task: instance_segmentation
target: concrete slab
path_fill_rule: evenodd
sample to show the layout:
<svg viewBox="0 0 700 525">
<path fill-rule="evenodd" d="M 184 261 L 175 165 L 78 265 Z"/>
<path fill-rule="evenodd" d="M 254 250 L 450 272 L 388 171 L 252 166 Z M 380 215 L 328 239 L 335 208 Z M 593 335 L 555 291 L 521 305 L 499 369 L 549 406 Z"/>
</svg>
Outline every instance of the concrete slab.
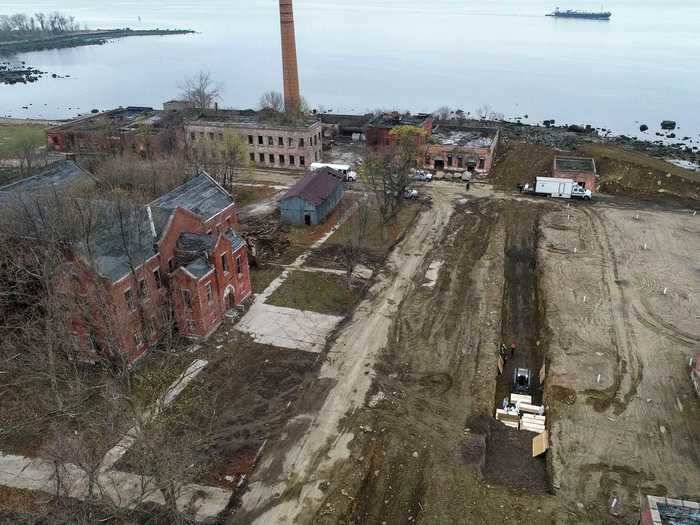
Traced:
<svg viewBox="0 0 700 525">
<path fill-rule="evenodd" d="M 326 342 L 326 338 L 343 318 L 319 313 L 269 305 L 261 302 L 256 302 L 235 328 L 239 331 L 250 334 L 259 343 L 283 348 L 294 349 L 317 353 L 322 351 Z"/>
</svg>

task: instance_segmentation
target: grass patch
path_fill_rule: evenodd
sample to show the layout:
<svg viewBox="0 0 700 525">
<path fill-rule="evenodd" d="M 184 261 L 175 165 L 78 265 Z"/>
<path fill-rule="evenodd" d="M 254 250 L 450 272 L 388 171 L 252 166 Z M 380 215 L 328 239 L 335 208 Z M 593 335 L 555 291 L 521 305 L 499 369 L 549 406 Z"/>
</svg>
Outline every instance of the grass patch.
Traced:
<svg viewBox="0 0 700 525">
<path fill-rule="evenodd" d="M 16 141 L 28 139 L 40 145 L 46 143 L 45 127 L 37 125 L 0 125 L 0 157 L 11 155 L 15 148 L 14 144 Z"/>
<path fill-rule="evenodd" d="M 263 292 L 269 285 L 273 281 L 282 273 L 283 268 L 278 266 L 268 266 L 264 268 L 258 268 L 252 267 L 250 271 L 250 277 L 253 293 L 259 294 Z"/>
<path fill-rule="evenodd" d="M 273 188 L 268 186 L 258 186 L 254 187 L 242 186 L 238 186 L 235 191 L 235 197 L 237 205 L 240 207 L 246 206 L 264 200 L 273 196 L 278 191 Z"/>
<path fill-rule="evenodd" d="M 266 300 L 268 304 L 331 315 L 344 316 L 351 312 L 360 300 L 360 292 L 357 288 L 347 289 L 345 277 L 340 275 L 318 272 L 292 271 L 288 279 Z"/>
</svg>

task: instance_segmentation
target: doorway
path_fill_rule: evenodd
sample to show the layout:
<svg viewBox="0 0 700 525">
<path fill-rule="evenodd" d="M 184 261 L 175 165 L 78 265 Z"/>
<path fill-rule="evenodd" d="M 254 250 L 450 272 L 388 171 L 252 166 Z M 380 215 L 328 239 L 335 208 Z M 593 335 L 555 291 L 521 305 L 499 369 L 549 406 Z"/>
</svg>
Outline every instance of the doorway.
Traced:
<svg viewBox="0 0 700 525">
<path fill-rule="evenodd" d="M 445 166 L 445 161 L 442 159 L 435 159 L 434 161 L 434 165 L 436 170 L 444 170 Z"/>
<path fill-rule="evenodd" d="M 311 225 L 311 215 L 309 214 L 305 214 L 304 219 L 306 225 L 309 226 Z"/>
</svg>

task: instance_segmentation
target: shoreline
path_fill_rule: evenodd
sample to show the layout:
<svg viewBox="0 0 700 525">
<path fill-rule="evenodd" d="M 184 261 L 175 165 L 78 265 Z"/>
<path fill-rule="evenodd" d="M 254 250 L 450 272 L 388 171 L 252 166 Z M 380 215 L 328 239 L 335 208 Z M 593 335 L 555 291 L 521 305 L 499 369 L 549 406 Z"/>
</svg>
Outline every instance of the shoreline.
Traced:
<svg viewBox="0 0 700 525">
<path fill-rule="evenodd" d="M 15 54 L 46 50 L 79 47 L 91 45 L 102 45 L 111 40 L 136 36 L 162 36 L 194 34 L 195 30 L 185 29 L 169 29 L 135 30 L 128 28 L 120 28 L 122 29 L 93 30 L 74 32 L 52 36 L 18 41 L 8 41 L 0 42 L 0 57 L 8 58 Z"/>
<path fill-rule="evenodd" d="M 524 123 L 506 120 L 499 121 L 464 119 L 463 124 L 471 126 L 500 126 L 509 141 L 523 142 L 548 146 L 565 151 L 574 150 L 579 146 L 586 144 L 598 144 L 619 146 L 624 149 L 640 152 L 671 163 L 692 173 L 700 171 L 700 151 L 691 149 L 687 145 L 669 144 L 662 144 L 657 141 L 639 139 L 622 134 L 618 135 L 601 134 L 594 128 L 585 129 L 579 126 L 577 131 L 572 131 L 572 125 L 560 125 L 562 126 Z M 4 117 L 0 117 L 0 126 L 20 126 L 24 125 L 47 126 L 59 125 L 75 119 L 43 119 Z M 670 161 L 683 161 L 677 164 Z"/>
</svg>

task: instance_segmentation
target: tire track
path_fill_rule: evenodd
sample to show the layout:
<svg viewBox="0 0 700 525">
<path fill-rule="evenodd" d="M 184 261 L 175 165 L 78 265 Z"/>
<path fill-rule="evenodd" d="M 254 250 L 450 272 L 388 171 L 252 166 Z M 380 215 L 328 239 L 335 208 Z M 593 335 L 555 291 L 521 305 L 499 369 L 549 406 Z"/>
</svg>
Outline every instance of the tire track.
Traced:
<svg viewBox="0 0 700 525">
<path fill-rule="evenodd" d="M 618 415 L 625 411 L 629 402 L 637 393 L 637 389 L 643 377 L 643 366 L 636 353 L 636 337 L 630 323 L 630 305 L 621 282 L 617 260 L 604 222 L 600 217 L 597 211 L 589 208 L 582 210 L 589 220 L 593 234 L 601 253 L 601 268 L 602 278 L 609 300 L 609 311 L 612 322 L 611 335 L 617 356 L 617 372 L 612 388 L 604 390 L 589 389 L 585 392 L 593 402 L 594 408 L 602 412 L 612 405 L 615 414 Z"/>
</svg>

